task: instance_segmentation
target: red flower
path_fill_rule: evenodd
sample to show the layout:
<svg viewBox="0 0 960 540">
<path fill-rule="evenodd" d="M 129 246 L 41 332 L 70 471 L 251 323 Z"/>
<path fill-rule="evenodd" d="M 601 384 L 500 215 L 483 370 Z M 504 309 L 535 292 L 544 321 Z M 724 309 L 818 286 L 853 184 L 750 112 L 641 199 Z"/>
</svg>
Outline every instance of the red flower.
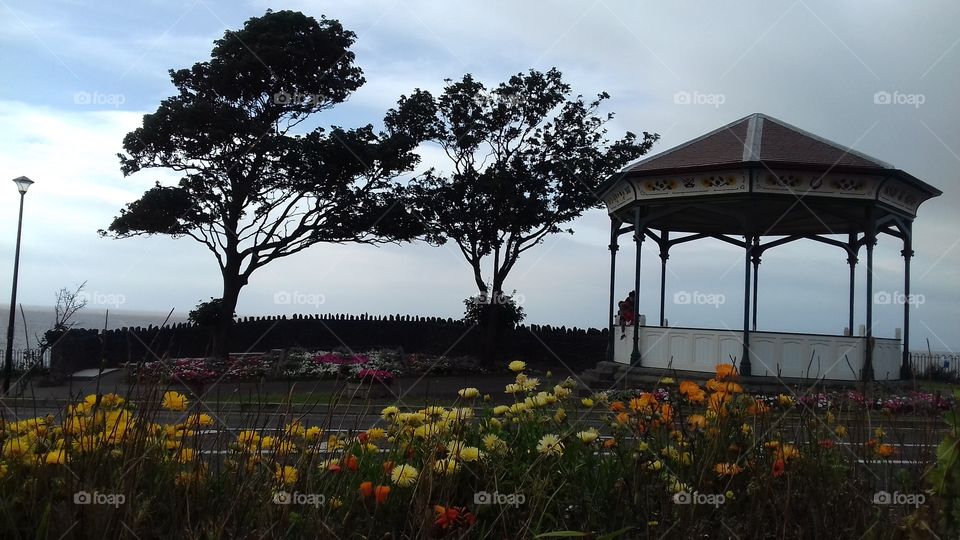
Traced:
<svg viewBox="0 0 960 540">
<path fill-rule="evenodd" d="M 357 458 L 353 455 L 349 455 L 344 459 L 344 463 L 350 471 L 358 471 L 358 462 Z"/>
<path fill-rule="evenodd" d="M 468 527 L 473 525 L 476 521 L 476 517 L 471 513 L 462 507 L 453 507 L 447 508 L 439 505 L 435 505 L 434 510 L 437 515 L 435 522 L 435 526 L 445 530 L 456 527 L 465 523 Z"/>
<path fill-rule="evenodd" d="M 785 461 L 782 459 L 778 459 L 773 463 L 772 476 L 775 477 L 780 477 L 784 473 L 785 467 Z"/>
<path fill-rule="evenodd" d="M 834 441 L 831 439 L 822 439 L 824 440 L 820 440 L 818 444 L 821 448 L 828 449 L 832 449 L 834 446 Z"/>
<path fill-rule="evenodd" d="M 374 488 L 374 493 L 377 504 L 385 503 L 388 498 L 391 488 L 388 486 L 379 485 Z"/>
</svg>

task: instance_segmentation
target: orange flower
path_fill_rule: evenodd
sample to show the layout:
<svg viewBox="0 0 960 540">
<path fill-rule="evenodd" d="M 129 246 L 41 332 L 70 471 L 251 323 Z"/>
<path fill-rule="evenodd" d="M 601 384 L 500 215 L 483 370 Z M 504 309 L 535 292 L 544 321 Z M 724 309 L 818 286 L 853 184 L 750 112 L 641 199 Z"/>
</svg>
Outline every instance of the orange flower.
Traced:
<svg viewBox="0 0 960 540">
<path fill-rule="evenodd" d="M 374 490 L 375 499 L 378 504 L 384 503 L 388 498 L 391 488 L 388 486 L 378 485 Z"/>
<path fill-rule="evenodd" d="M 391 473 L 395 465 L 395 462 L 391 460 L 387 460 L 389 461 L 386 461 L 382 464 L 384 472 L 387 474 Z"/>
<path fill-rule="evenodd" d="M 769 406 L 764 402 L 762 400 L 756 399 L 752 404 L 747 407 L 747 413 L 751 415 L 756 416 L 765 414 L 769 412 Z"/>
<path fill-rule="evenodd" d="M 671 421 L 673 417 L 673 411 L 672 407 L 668 404 L 662 404 L 659 409 L 660 418 L 663 422 L 667 422 L 667 423 Z"/>
<path fill-rule="evenodd" d="M 617 422 L 621 424 L 625 424 L 629 422 L 629 417 L 628 413 L 624 412 L 621 412 L 617 414 L 616 418 Z"/>
<path fill-rule="evenodd" d="M 625 410 L 625 406 L 623 402 L 619 401 L 616 401 L 612 403 L 610 407 L 610 411 L 619 413 Z"/>
<path fill-rule="evenodd" d="M 365 481 L 360 484 L 359 491 L 360 495 L 365 498 L 373 495 L 374 491 L 373 485 L 371 481 Z"/>
<path fill-rule="evenodd" d="M 357 458 L 353 455 L 349 455 L 344 459 L 344 463 L 348 469 L 348 470 L 353 471 L 358 471 L 358 462 Z"/>
<path fill-rule="evenodd" d="M 618 444 L 617 443 L 616 439 L 610 438 L 611 439 L 606 439 L 603 444 L 604 448 L 608 449 L 614 447 Z"/>
<path fill-rule="evenodd" d="M 719 415 L 725 415 L 727 411 L 725 406 L 731 399 L 730 395 L 723 392 L 716 392 L 710 396 L 708 406 L 709 409 L 715 412 Z"/>
<path fill-rule="evenodd" d="M 705 428 L 707 423 L 704 415 L 695 414 L 687 417 L 687 425 L 690 430 L 703 429 Z"/>
<path fill-rule="evenodd" d="M 884 443 L 877 446 L 876 451 L 877 455 L 883 458 L 888 458 L 895 454 L 895 449 L 893 445 Z"/>
<path fill-rule="evenodd" d="M 716 379 L 720 381 L 730 378 L 736 378 L 736 374 L 737 375 L 735 366 L 731 364 L 720 364 L 716 366 Z"/>
<path fill-rule="evenodd" d="M 719 476 L 734 476 L 742 471 L 741 467 L 734 463 L 717 463 L 714 468 L 715 473 Z"/>
<path fill-rule="evenodd" d="M 648 392 L 642 392 L 639 397 L 631 399 L 629 406 L 634 412 L 649 414 L 657 405 L 657 401 L 654 395 Z"/>
<path fill-rule="evenodd" d="M 679 386 L 679 390 L 680 394 L 685 395 L 692 393 L 702 391 L 698 384 L 692 381 L 682 381 Z"/>
</svg>

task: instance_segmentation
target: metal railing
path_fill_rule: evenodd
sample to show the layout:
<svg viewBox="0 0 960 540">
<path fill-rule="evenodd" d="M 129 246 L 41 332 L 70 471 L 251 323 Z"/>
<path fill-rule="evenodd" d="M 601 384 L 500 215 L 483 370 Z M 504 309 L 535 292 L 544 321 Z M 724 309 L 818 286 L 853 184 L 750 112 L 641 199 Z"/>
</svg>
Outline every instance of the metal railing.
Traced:
<svg viewBox="0 0 960 540">
<path fill-rule="evenodd" d="M 912 352 L 909 356 L 912 370 L 915 376 L 951 375 L 960 379 L 960 353 L 946 352 Z"/>
<path fill-rule="evenodd" d="M 46 351 L 41 359 L 39 356 L 39 350 L 35 349 L 17 349 L 12 352 L 13 366 L 13 371 L 18 372 L 22 372 L 39 363 L 41 367 L 49 367 L 50 363 L 50 350 Z M 4 348 L 0 348 L 0 366 L 5 365 L 5 355 Z"/>
</svg>

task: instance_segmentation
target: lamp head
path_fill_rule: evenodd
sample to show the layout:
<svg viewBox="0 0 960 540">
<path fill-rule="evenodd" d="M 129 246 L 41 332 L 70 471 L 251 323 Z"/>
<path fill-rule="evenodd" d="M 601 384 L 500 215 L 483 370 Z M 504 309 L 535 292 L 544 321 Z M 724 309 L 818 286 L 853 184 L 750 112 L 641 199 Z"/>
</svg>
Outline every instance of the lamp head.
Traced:
<svg viewBox="0 0 960 540">
<path fill-rule="evenodd" d="M 13 181 L 17 186 L 18 191 L 22 194 L 26 194 L 28 188 L 35 182 L 24 176 L 16 178 Z"/>
</svg>

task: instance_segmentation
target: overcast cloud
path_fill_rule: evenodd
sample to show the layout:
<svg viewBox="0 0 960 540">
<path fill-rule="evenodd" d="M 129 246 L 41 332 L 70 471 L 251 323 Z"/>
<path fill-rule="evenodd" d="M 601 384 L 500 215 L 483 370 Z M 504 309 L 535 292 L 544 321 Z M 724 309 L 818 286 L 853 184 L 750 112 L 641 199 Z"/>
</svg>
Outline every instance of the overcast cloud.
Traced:
<svg viewBox="0 0 960 540">
<path fill-rule="evenodd" d="M 661 133 L 654 154 L 749 114 L 760 111 L 890 163 L 943 190 L 944 195 L 922 205 L 915 226 L 914 292 L 924 296 L 913 316 L 913 348 L 960 349 L 958 173 L 960 146 L 957 91 L 960 87 L 960 4 L 953 2 L 615 2 L 454 2 L 168 1 L 160 2 L 1 2 L 0 11 L 0 181 L 25 174 L 37 182 L 26 198 L 19 301 L 33 305 L 51 305 L 55 289 L 86 281 L 95 301 L 123 300 L 120 309 L 187 312 L 199 300 L 220 294 L 216 263 L 204 248 L 188 239 L 149 238 L 116 241 L 97 237 L 122 205 L 135 199 L 156 180 L 173 183 L 175 176 L 152 170 L 123 179 L 116 158 L 123 136 L 173 90 L 165 71 L 208 58 L 213 40 L 267 9 L 299 9 L 310 15 L 336 18 L 359 35 L 355 53 L 368 81 L 348 103 L 318 119 L 321 123 L 353 126 L 378 122 L 399 96 L 417 87 L 434 90 L 467 72 L 494 84 L 519 71 L 557 66 L 580 94 L 611 93 L 607 108 L 618 114 L 610 129 Z M 460 316 L 463 298 L 474 293 L 470 272 L 453 248 L 413 245 L 380 247 L 321 245 L 257 271 L 240 298 L 240 314 L 340 312 Z M 576 235 L 553 237 L 521 259 L 506 285 L 522 295 L 529 322 L 597 327 L 605 324 L 608 264 L 606 213 L 595 209 L 573 224 Z M 802 242 L 767 252 L 760 270 L 759 329 L 840 333 L 846 322 L 846 262 L 842 250 Z M 742 306 L 742 253 L 718 242 L 695 242 L 675 248 L 669 260 L 667 318 L 677 326 L 739 327 Z M 17 191 L 9 184 L 0 191 L 0 291 L 10 284 L 17 211 Z M 902 261 L 896 239 L 883 236 L 876 252 L 876 291 L 902 291 Z M 646 242 L 641 310 L 655 320 L 659 275 L 654 245 Z M 672 294 L 682 290 L 724 295 L 726 302 L 716 308 L 671 304 Z M 892 336 L 902 314 L 898 305 L 878 305 L 876 336 Z M 618 289 L 623 296 L 632 286 L 631 249 L 622 249 Z M 912 103 L 875 104 L 874 94 L 883 90 Z M 676 93 L 685 91 L 703 104 L 675 104 Z M 278 304 L 285 294 L 323 304 Z M 433 149 L 425 150 L 425 164 L 442 163 Z M 859 289 L 857 324 L 863 324 L 863 289 Z"/>
</svg>

